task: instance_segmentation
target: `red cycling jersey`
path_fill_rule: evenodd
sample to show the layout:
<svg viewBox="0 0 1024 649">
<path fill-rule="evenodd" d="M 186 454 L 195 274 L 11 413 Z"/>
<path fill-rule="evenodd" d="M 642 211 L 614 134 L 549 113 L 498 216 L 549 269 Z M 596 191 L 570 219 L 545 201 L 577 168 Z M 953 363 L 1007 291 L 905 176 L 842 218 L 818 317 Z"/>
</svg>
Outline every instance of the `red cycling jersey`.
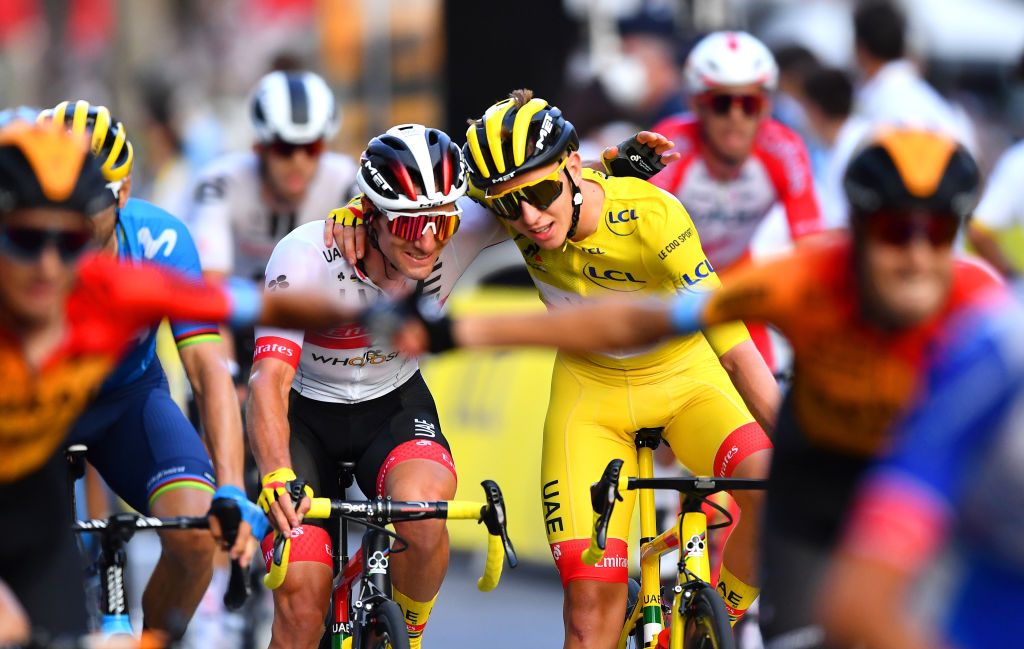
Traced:
<svg viewBox="0 0 1024 649">
<path fill-rule="evenodd" d="M 651 129 L 675 141 L 675 150 L 683 157 L 652 178 L 651 182 L 675 195 L 688 211 L 698 229 L 705 252 L 717 271 L 722 272 L 745 256 L 758 226 L 777 202 L 784 207 L 793 239 L 822 230 L 822 217 L 814 189 L 808 153 L 799 136 L 776 120 L 764 120 L 757 132 L 752 152 L 733 179 L 719 179 L 712 175 L 705 161 L 705 149 L 698 120 L 693 115 L 676 115 L 657 124 Z"/>
<path fill-rule="evenodd" d="M 199 283 L 150 265 L 127 265 L 105 256 L 92 256 L 82 261 L 77 270 L 77 280 L 65 303 L 65 331 L 63 340 L 38 367 L 32 367 L 25 357 L 21 340 L 10 332 L 0 329 L 0 412 L 0 483 L 10 482 L 40 467 L 52 454 L 64 438 L 70 425 L 81 412 L 138 332 L 167 317 L 200 321 L 223 321 L 231 315 L 231 307 L 227 292 L 219 287 Z"/>
</svg>

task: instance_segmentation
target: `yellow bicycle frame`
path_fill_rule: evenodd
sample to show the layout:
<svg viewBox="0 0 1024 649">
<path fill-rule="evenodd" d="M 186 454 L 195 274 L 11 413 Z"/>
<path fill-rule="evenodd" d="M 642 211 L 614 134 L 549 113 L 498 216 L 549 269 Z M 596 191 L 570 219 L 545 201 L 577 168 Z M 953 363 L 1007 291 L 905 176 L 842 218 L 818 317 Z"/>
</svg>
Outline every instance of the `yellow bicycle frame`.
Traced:
<svg viewBox="0 0 1024 649">
<path fill-rule="evenodd" d="M 653 489 L 638 489 L 641 531 L 640 548 L 641 590 L 636 604 L 623 628 L 618 645 L 621 649 L 625 647 L 628 633 L 638 621 L 643 620 L 643 649 L 654 649 L 657 645 L 658 637 L 664 628 L 660 591 L 660 560 L 662 555 L 679 549 L 684 568 L 677 577 L 677 586 L 681 586 L 688 573 L 710 584 L 710 564 L 707 551 L 707 517 L 700 511 L 681 514 L 674 527 L 658 535 Z M 669 642 L 670 649 L 682 649 L 684 624 L 681 601 L 676 601 L 672 609 Z M 638 450 L 638 466 L 640 479 L 653 477 L 653 449 L 642 445 Z M 627 487 L 628 477 L 621 475 L 619 489 L 623 492 Z M 680 539 L 684 539 L 681 547 Z"/>
</svg>

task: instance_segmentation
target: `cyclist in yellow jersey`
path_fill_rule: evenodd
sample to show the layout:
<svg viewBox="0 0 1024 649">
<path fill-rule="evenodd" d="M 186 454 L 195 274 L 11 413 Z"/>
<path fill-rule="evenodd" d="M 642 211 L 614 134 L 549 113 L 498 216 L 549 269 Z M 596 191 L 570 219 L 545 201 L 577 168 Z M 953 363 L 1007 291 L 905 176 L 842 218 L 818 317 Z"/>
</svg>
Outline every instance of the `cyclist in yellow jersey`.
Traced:
<svg viewBox="0 0 1024 649">
<path fill-rule="evenodd" d="M 588 488 L 611 458 L 626 459 L 626 471 L 636 473 L 633 433 L 637 428 L 660 426 L 678 459 L 697 474 L 756 478 L 766 476 L 771 445 L 751 411 L 763 425 L 773 420 L 778 401 L 778 387 L 740 322 L 647 348 L 580 354 L 560 353 L 556 358 L 543 444 L 542 494 L 546 531 L 565 590 L 565 647 L 613 647 L 617 641 L 626 602 L 626 539 L 633 506 L 630 497 L 611 522 L 607 557 L 595 567 L 585 566 L 578 557 L 589 541 L 592 520 Z M 543 300 L 552 308 L 600 295 L 709 291 L 720 284 L 702 249 L 696 229 L 682 205 L 671 195 L 639 179 L 610 177 L 582 167 L 575 130 L 557 108 L 521 89 L 491 107 L 468 129 L 465 150 L 475 197 L 503 220 L 525 259 Z M 761 497 L 753 492 L 735 497 L 745 513 L 725 551 L 720 587 L 734 615 L 740 615 L 758 594 L 754 585 L 756 526 Z M 616 327 L 618 322 L 594 322 L 593 327 Z"/>
</svg>

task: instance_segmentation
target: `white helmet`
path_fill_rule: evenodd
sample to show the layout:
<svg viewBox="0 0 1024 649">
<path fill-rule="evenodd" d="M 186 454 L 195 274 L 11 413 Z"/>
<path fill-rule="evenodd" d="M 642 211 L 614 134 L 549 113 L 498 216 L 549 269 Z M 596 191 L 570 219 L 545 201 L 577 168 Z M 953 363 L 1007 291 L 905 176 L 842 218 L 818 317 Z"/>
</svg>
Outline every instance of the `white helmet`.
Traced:
<svg viewBox="0 0 1024 649">
<path fill-rule="evenodd" d="M 692 94 L 699 94 L 718 87 L 757 84 L 766 90 L 774 91 L 778 80 L 778 68 L 773 56 L 766 46 L 758 39 L 746 32 L 738 31 L 723 31 L 711 33 L 698 42 L 689 55 L 684 66 L 684 77 L 688 92 Z"/>
<path fill-rule="evenodd" d="M 462 150 L 441 130 L 416 124 L 404 124 L 393 127 L 370 141 L 360 159 L 360 169 L 356 179 L 360 189 L 375 206 L 387 211 L 401 211 L 427 208 L 452 203 L 465 194 L 468 187 L 468 175 Z"/>
<path fill-rule="evenodd" d="M 322 139 L 330 139 L 338 129 L 338 118 L 334 95 L 324 80 L 315 73 L 304 71 L 289 72 L 275 71 L 264 76 L 258 83 L 251 100 L 251 115 L 258 142 L 265 143 L 278 139 L 293 144 L 306 144 Z"/>
</svg>

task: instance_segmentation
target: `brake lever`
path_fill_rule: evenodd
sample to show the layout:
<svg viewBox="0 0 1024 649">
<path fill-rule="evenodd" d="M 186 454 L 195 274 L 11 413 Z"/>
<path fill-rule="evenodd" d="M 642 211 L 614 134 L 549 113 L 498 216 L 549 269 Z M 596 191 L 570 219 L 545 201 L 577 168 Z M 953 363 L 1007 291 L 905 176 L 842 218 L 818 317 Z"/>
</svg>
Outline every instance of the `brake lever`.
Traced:
<svg viewBox="0 0 1024 649">
<path fill-rule="evenodd" d="M 499 487 L 494 481 L 485 480 L 481 483 L 485 492 L 485 498 L 488 505 L 483 520 L 490 534 L 500 537 L 504 547 L 506 558 L 511 569 L 518 565 L 517 556 L 507 530 L 507 519 L 503 497 Z"/>
</svg>

